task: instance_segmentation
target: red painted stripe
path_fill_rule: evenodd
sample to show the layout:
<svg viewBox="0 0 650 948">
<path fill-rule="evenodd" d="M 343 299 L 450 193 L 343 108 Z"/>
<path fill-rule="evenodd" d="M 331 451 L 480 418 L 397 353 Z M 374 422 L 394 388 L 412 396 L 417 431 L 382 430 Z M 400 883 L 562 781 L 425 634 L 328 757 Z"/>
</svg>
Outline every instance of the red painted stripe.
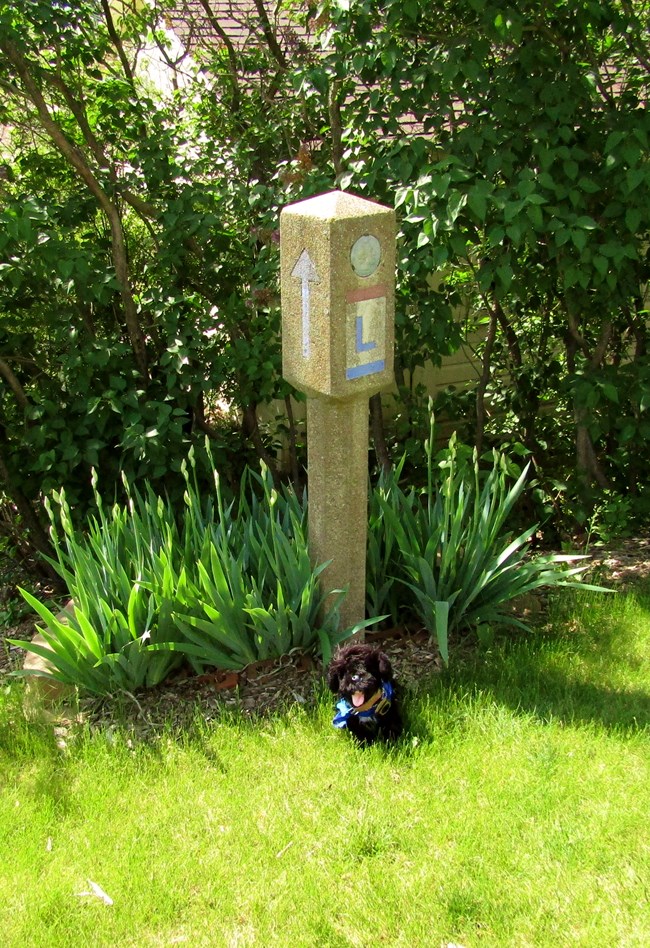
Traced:
<svg viewBox="0 0 650 948">
<path fill-rule="evenodd" d="M 373 299 L 387 297 L 387 286 L 379 284 L 372 287 L 355 289 L 350 291 L 346 294 L 346 301 L 350 303 Z"/>
</svg>

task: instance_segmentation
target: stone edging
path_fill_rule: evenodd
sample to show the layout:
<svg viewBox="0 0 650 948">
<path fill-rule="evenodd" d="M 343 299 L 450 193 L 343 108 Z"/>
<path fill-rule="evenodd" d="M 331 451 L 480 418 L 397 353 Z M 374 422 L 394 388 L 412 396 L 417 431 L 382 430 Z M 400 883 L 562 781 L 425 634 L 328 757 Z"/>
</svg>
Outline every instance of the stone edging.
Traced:
<svg viewBox="0 0 650 948">
<path fill-rule="evenodd" d="M 25 697 L 25 712 L 31 715 L 49 711 L 52 707 L 65 702 L 75 694 L 75 686 L 38 674 L 31 674 L 25 677 L 26 684 Z M 51 671 L 53 666 L 47 659 L 33 652 L 27 652 L 23 665 L 23 669 L 32 672 Z M 72 598 L 55 617 L 61 622 L 67 624 L 74 611 L 74 604 Z M 37 632 L 32 638 L 32 642 L 51 652 L 51 649 L 41 634 Z"/>
</svg>

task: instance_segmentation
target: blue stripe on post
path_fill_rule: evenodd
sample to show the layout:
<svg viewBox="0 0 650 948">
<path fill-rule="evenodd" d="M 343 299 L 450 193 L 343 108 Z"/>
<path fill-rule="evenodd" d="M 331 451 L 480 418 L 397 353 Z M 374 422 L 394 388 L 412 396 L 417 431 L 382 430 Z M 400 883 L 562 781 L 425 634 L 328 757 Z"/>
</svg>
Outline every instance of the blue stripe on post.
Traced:
<svg viewBox="0 0 650 948">
<path fill-rule="evenodd" d="M 376 348 L 376 342 L 374 341 L 363 342 L 363 317 L 356 317 L 356 352 L 362 352 L 369 351 Z"/>
<path fill-rule="evenodd" d="M 385 366 L 385 360 L 379 360 L 377 361 L 364 364 L 358 366 L 348 367 L 346 371 L 346 379 L 351 380 L 373 374 L 384 370 Z"/>
</svg>

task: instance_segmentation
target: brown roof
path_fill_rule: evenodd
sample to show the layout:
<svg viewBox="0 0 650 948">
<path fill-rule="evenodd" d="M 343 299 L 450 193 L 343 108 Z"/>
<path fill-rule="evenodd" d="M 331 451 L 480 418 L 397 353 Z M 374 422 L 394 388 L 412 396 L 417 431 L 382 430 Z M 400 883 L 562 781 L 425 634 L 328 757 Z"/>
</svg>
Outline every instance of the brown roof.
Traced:
<svg viewBox="0 0 650 948">
<path fill-rule="evenodd" d="M 276 58 L 283 56 L 289 59 L 293 50 L 310 39 L 308 30 L 289 15 L 286 9 L 278 10 L 280 4 L 271 0 L 177 0 L 173 9 L 166 12 L 165 21 L 194 56 L 202 50 L 208 51 L 231 45 L 234 52 L 239 53 L 250 51 L 261 46 L 272 47 L 274 39 L 278 46 L 278 50 L 271 49 Z"/>
</svg>

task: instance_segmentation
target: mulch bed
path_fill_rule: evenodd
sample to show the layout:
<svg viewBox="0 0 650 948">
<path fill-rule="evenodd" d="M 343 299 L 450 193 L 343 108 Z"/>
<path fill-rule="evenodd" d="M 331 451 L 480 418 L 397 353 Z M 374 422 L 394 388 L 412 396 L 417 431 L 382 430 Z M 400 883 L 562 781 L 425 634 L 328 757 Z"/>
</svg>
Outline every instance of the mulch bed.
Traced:
<svg viewBox="0 0 650 948">
<path fill-rule="evenodd" d="M 120 723 L 139 737 L 154 736 L 171 723 L 179 727 L 188 726 L 198 715 L 208 722 L 234 710 L 251 717 L 270 713 L 295 705 L 309 705 L 322 686 L 323 668 L 307 656 L 289 655 L 277 660 L 252 665 L 240 672 L 218 672 L 197 676 L 183 671 L 154 689 L 108 700 L 80 699 L 78 716 L 94 727 L 115 729 Z M 367 640 L 376 640 L 389 655 L 398 679 L 406 686 L 414 686 L 438 673 L 442 667 L 441 657 L 423 629 L 391 630 L 367 636 Z M 634 539 L 619 543 L 615 550 L 595 549 L 591 552 L 589 578 L 593 581 L 623 589 L 650 575 L 650 539 Z M 0 685 L 10 670 L 20 667 L 24 659 L 24 651 L 5 642 L 6 638 L 29 640 L 34 633 L 34 622 L 26 620 L 13 628 L 0 631 Z M 539 611 L 540 603 L 522 603 L 524 611 Z"/>
<path fill-rule="evenodd" d="M 118 720 L 141 736 L 158 732 L 171 723 L 175 727 L 187 727 L 197 716 L 206 721 L 216 720 L 231 710 L 251 718 L 280 711 L 292 705 L 309 706 L 323 686 L 323 669 L 320 663 L 304 655 L 288 655 L 276 660 L 256 663 L 237 673 L 217 671 L 199 676 L 183 673 L 169 679 L 158 687 L 133 695 L 120 695 L 117 699 L 105 700 L 81 699 L 80 710 L 91 725 L 114 726 Z M 400 629 L 376 636 L 390 656 L 399 680 L 407 684 L 438 672 L 442 666 L 440 657 L 425 631 L 406 632 Z"/>
</svg>

